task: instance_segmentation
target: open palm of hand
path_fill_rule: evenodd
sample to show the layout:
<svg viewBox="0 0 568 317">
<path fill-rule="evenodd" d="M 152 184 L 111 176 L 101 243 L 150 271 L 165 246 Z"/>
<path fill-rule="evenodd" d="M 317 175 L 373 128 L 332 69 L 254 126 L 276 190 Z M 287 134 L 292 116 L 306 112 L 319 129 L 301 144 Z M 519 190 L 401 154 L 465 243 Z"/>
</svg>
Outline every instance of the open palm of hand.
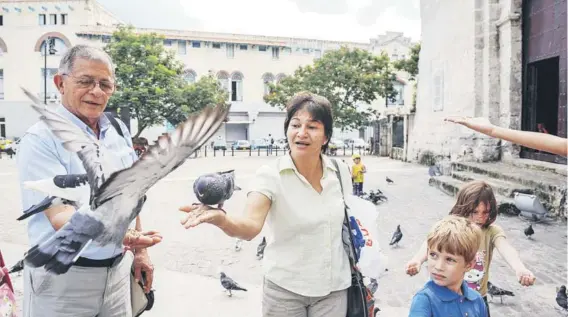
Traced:
<svg viewBox="0 0 568 317">
<path fill-rule="evenodd" d="M 188 214 L 181 219 L 181 224 L 187 229 L 194 227 L 202 223 L 209 223 L 219 227 L 224 223 L 225 219 L 225 213 L 222 209 L 218 208 L 214 208 L 207 205 L 199 204 L 191 204 L 193 205 L 180 207 L 179 210 Z"/>
</svg>

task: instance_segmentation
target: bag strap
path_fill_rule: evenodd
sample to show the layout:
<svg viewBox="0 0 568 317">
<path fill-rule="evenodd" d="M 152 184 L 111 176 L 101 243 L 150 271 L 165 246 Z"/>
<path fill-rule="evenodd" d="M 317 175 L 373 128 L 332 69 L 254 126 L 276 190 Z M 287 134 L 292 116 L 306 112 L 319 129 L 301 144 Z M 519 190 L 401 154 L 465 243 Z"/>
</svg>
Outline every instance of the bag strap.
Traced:
<svg viewBox="0 0 568 317">
<path fill-rule="evenodd" d="M 119 135 L 123 138 L 125 138 L 124 135 L 123 131 L 120 125 L 117 120 L 111 112 L 106 112 L 104 113 L 109 120 L 111 124 L 115 129 Z M 128 142 L 127 143 L 128 145 Z"/>
<path fill-rule="evenodd" d="M 347 235 L 347 239 L 349 240 L 347 248 L 349 250 L 346 250 L 348 255 L 352 270 L 355 266 L 355 248 L 352 236 L 352 230 L 349 219 L 348 213 L 347 211 L 348 207 L 345 201 L 345 197 L 343 185 L 341 175 L 340 169 L 336 159 L 331 159 L 336 169 L 336 173 L 338 180 L 340 184 L 342 195 L 344 203 L 344 225 L 348 230 Z M 345 246 L 345 241 L 344 244 Z"/>
</svg>

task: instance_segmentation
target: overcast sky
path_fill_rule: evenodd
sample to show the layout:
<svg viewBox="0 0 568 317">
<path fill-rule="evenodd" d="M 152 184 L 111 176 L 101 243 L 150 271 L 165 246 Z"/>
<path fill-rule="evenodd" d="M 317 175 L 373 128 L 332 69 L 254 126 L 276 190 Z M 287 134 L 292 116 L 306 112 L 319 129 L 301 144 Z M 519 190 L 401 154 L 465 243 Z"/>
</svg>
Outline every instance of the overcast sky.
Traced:
<svg viewBox="0 0 568 317">
<path fill-rule="evenodd" d="M 420 25 L 419 0 L 159 0 L 97 0 L 123 20 L 139 27 L 194 30 L 203 31 L 314 38 L 332 40 L 367 42 L 372 38 L 387 31 L 403 32 L 417 42 L 420 37 Z"/>
</svg>

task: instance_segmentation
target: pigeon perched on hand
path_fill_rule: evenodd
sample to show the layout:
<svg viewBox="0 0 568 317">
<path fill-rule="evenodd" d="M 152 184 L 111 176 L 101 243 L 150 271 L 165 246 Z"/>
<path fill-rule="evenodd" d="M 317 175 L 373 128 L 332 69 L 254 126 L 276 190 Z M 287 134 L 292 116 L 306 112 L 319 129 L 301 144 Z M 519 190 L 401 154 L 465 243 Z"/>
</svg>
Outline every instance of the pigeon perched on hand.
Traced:
<svg viewBox="0 0 568 317">
<path fill-rule="evenodd" d="M 534 234 L 534 231 L 532 225 L 533 224 L 529 225 L 529 227 L 524 230 L 524 234 L 529 238 Z"/>
<path fill-rule="evenodd" d="M 258 260 L 264 259 L 263 258 L 264 254 L 264 250 L 265 250 L 267 244 L 266 239 L 264 236 L 262 240 L 260 243 L 257 247 L 257 251 L 256 256 Z"/>
<path fill-rule="evenodd" d="M 386 178 L 386 182 L 389 184 L 394 184 L 394 181 L 387 176 Z"/>
<path fill-rule="evenodd" d="M 515 296 L 513 292 L 500 288 L 494 285 L 489 281 L 488 282 L 488 289 L 487 291 L 489 295 L 490 295 L 492 300 L 494 296 L 499 296 L 501 300 L 501 303 L 503 303 L 503 296 Z"/>
<path fill-rule="evenodd" d="M 122 249 L 124 238 L 129 225 L 142 209 L 146 192 L 155 184 L 181 165 L 221 127 L 229 112 L 230 106 L 207 107 L 199 114 L 192 115 L 169 135 L 161 136 L 155 144 L 129 168 L 116 171 L 108 156 L 114 155 L 93 136 L 85 132 L 69 120 L 47 107 L 32 93 L 23 88 L 25 94 L 35 103 L 31 107 L 41 114 L 41 119 L 61 142 L 67 151 L 77 154 L 87 174 L 90 196 L 88 204 L 82 205 L 60 229 L 30 249 L 25 258 L 25 264 L 35 268 L 44 266 L 47 271 L 54 274 L 65 274 L 88 245 L 94 241 L 102 245 L 113 244 L 118 248 Z"/>
<path fill-rule="evenodd" d="M 568 296 L 566 292 L 566 286 L 564 285 L 562 285 L 557 292 L 556 301 L 558 305 L 564 309 L 568 309 Z"/>
<path fill-rule="evenodd" d="M 397 229 L 396 230 L 393 234 L 391 241 L 389 244 L 390 246 L 394 245 L 398 246 L 398 244 L 402 238 L 403 236 L 402 231 L 401 233 L 400 225 L 397 225 Z"/>
<path fill-rule="evenodd" d="M 198 200 L 205 205 L 218 205 L 219 208 L 222 208 L 224 202 L 232 197 L 234 190 L 241 190 L 241 188 L 235 185 L 235 179 L 234 170 L 207 174 L 198 177 L 193 184 L 193 190 Z"/>
<path fill-rule="evenodd" d="M 226 291 L 227 289 L 228 295 L 230 298 L 232 295 L 232 291 L 237 290 L 243 291 L 247 291 L 248 290 L 238 285 L 234 280 L 229 277 L 223 272 L 220 273 L 220 278 L 221 284 Z"/>
</svg>

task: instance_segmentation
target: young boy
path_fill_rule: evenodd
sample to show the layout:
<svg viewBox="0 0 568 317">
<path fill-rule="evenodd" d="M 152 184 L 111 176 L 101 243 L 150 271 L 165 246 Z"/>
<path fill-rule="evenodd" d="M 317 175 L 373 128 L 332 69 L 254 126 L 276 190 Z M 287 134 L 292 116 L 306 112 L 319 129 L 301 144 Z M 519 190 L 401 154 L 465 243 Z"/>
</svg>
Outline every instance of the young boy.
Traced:
<svg viewBox="0 0 568 317">
<path fill-rule="evenodd" d="M 353 195 L 359 196 L 362 195 L 363 191 L 364 173 L 366 173 L 366 167 L 362 163 L 360 154 L 353 154 L 352 157 L 354 163 L 351 170 L 352 174 L 353 186 Z"/>
<path fill-rule="evenodd" d="M 454 216 L 448 216 L 434 225 L 427 238 L 428 252 L 428 269 L 431 279 L 414 297 L 410 308 L 409 317 L 454 316 L 487 317 L 487 309 L 484 301 L 480 294 L 468 287 L 463 275 L 472 268 L 475 263 L 475 256 L 480 244 L 482 236 L 481 230 L 477 225 L 462 217 Z"/>
</svg>

